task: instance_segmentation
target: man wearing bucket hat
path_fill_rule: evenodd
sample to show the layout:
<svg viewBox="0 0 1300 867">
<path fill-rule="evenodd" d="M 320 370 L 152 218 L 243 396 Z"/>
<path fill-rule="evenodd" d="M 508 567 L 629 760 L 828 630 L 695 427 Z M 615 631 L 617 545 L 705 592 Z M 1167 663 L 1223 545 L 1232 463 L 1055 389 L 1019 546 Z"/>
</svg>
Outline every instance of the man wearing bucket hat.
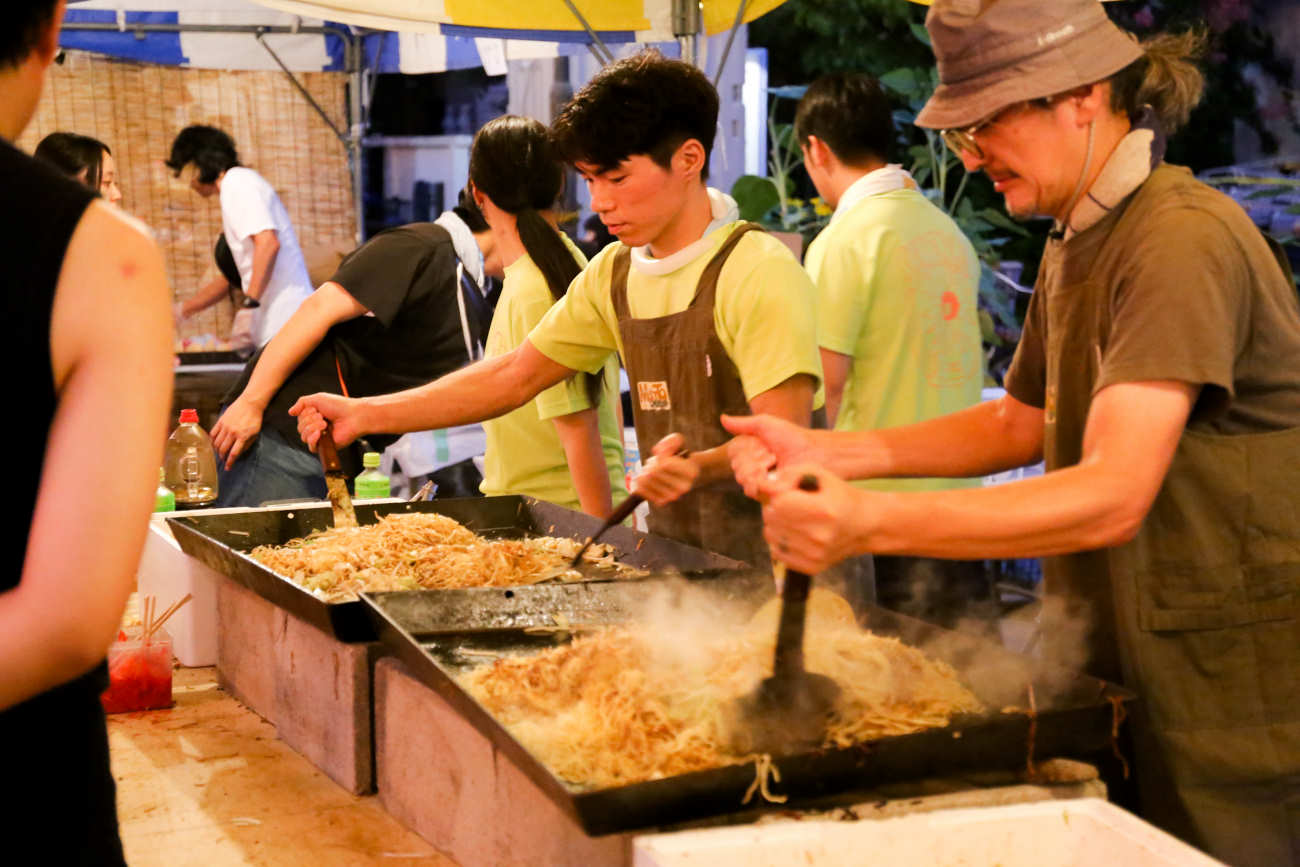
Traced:
<svg viewBox="0 0 1300 867">
<path fill-rule="evenodd" d="M 1294 285 L 1241 208 L 1179 168 L 1163 164 L 1164 133 L 1184 124 L 1202 89 L 1201 75 L 1187 59 L 1196 38 L 1159 36 L 1141 45 L 1110 22 L 1097 0 L 937 0 L 927 18 L 942 81 L 917 122 L 940 130 L 970 171 L 985 170 L 1015 216 L 1048 215 L 1055 221 L 1003 398 L 946 417 L 896 429 L 854 433 L 801 431 L 769 418 L 728 419 L 733 467 L 749 493 L 765 498 L 765 533 L 775 552 L 793 567 L 813 573 L 844 557 L 865 552 L 958 558 L 1045 556 L 1044 639 L 1057 648 L 1086 621 L 1084 668 L 1133 687 L 1143 695 L 1134 725 L 1139 788 L 1146 817 L 1234 865 L 1300 865 L 1300 509 L 1300 314 Z M 1030 463 L 1043 457 L 1049 471 L 1041 478 L 989 488 L 939 492 L 887 493 L 854 489 L 835 477 L 977 476 Z M 794 482 L 816 464 L 822 490 L 801 492 Z"/>
</svg>

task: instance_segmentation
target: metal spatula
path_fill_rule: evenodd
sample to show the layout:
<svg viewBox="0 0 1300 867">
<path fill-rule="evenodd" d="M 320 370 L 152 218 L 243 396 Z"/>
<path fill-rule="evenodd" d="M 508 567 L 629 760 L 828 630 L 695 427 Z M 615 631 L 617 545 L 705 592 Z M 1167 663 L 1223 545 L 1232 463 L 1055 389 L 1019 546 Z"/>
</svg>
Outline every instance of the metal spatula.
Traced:
<svg viewBox="0 0 1300 867">
<path fill-rule="evenodd" d="M 737 700 L 733 709 L 735 719 L 732 733 L 735 747 L 745 752 L 786 753 L 817 747 L 823 739 L 828 718 L 840 693 L 839 687 L 831 678 L 807 671 L 804 666 L 803 640 L 811 578 L 806 574 L 791 570 L 786 571 L 781 593 L 781 608 L 776 641 L 772 675 L 762 681 L 754 692 Z M 799 488 L 806 491 L 817 491 L 819 482 L 815 476 L 807 475 L 800 479 Z"/>
<path fill-rule="evenodd" d="M 576 568 L 581 561 L 584 553 L 610 528 L 621 523 L 629 517 L 644 500 L 639 494 L 631 493 L 610 515 L 597 531 L 584 543 L 570 562 L 570 568 Z"/>
<path fill-rule="evenodd" d="M 581 561 L 583 554 L 607 531 L 612 527 L 625 521 L 645 499 L 636 493 L 630 493 L 628 497 L 617 507 L 613 511 L 603 524 L 596 531 L 581 547 L 570 563 L 570 568 L 576 568 Z M 689 449 L 682 448 L 675 452 L 675 457 L 687 457 L 690 453 Z"/>
<path fill-rule="evenodd" d="M 356 528 L 358 524 L 351 497 L 348 491 L 346 476 L 343 471 L 332 435 L 332 427 L 328 422 L 317 443 L 317 450 L 325 476 L 328 495 L 332 509 L 335 528 Z"/>
</svg>

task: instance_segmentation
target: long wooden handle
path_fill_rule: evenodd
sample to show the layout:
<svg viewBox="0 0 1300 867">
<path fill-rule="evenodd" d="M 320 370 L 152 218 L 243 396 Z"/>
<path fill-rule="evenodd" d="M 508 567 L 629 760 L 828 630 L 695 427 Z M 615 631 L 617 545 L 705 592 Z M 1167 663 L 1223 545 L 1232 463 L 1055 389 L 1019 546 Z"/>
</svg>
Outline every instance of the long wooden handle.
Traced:
<svg viewBox="0 0 1300 867">
<path fill-rule="evenodd" d="M 798 571 L 787 569 L 782 586 L 782 599 L 773 666 L 773 674 L 778 677 L 796 675 L 804 670 L 803 640 L 805 630 L 807 601 L 810 593 L 811 576 Z M 799 479 L 798 488 L 811 493 L 820 489 L 817 476 L 806 474 Z"/>
<path fill-rule="evenodd" d="M 332 427 L 328 422 L 317 443 L 317 451 L 325 474 L 342 473 L 342 467 L 332 435 Z"/>
</svg>

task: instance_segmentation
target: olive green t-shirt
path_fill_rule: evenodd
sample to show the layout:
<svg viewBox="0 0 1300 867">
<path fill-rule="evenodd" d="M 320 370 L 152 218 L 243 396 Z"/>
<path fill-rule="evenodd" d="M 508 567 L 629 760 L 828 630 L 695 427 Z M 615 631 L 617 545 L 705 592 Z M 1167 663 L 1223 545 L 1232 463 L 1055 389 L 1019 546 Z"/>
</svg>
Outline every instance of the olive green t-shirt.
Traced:
<svg viewBox="0 0 1300 867">
<path fill-rule="evenodd" d="M 1007 390 L 1020 401 L 1046 410 L 1048 426 L 1057 428 L 1056 465 L 1048 442 L 1048 469 L 1075 464 L 1081 455 L 1083 428 L 1093 394 L 1110 385 L 1123 382 L 1182 381 L 1203 387 L 1187 425 L 1193 430 L 1230 435 L 1300 427 L 1300 301 L 1258 229 L 1234 201 L 1196 180 L 1186 168 L 1161 165 L 1127 201 L 1095 226 L 1066 241 L 1049 241 L 1017 351 L 1005 380 Z"/>
</svg>

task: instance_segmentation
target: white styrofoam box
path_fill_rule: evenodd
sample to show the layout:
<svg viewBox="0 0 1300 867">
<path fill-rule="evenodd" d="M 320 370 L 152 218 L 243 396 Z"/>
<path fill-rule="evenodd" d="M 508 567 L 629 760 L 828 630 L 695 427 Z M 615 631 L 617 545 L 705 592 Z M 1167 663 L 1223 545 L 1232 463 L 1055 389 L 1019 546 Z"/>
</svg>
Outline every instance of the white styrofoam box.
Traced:
<svg viewBox="0 0 1300 867">
<path fill-rule="evenodd" d="M 633 867 L 794 867 L 855 867 L 868 863 L 875 867 L 950 867 L 998 864 L 1002 867 L 1118 867 L 1135 864 L 1144 867 L 1220 867 L 1224 865 L 1129 813 L 1101 799 L 1087 798 L 980 808 L 955 809 L 888 819 L 847 822 L 794 821 L 643 836 L 633 840 Z"/>
<path fill-rule="evenodd" d="M 156 597 L 159 612 L 188 593 L 193 598 L 171 615 L 164 627 L 172 637 L 173 653 L 182 665 L 192 667 L 215 665 L 217 652 L 217 617 L 216 592 L 218 573 L 181 551 L 164 518 L 172 513 L 158 513 L 150 523 L 137 575 L 137 590 L 140 597 L 152 594 Z"/>
<path fill-rule="evenodd" d="M 217 617 L 216 590 L 219 573 L 183 552 L 173 537 L 165 518 L 189 515 L 196 517 L 272 510 L 291 511 L 296 508 L 329 508 L 327 501 L 313 502 L 309 501 L 254 508 L 246 507 L 211 508 L 178 512 L 154 513 L 137 573 L 137 591 L 141 597 L 151 594 L 157 598 L 159 612 L 188 592 L 193 598 L 171 616 L 164 627 L 171 636 L 174 654 L 183 666 L 193 667 L 215 665 L 217 646 Z M 368 504 L 384 504 L 405 502 L 394 497 L 362 501 Z"/>
</svg>

